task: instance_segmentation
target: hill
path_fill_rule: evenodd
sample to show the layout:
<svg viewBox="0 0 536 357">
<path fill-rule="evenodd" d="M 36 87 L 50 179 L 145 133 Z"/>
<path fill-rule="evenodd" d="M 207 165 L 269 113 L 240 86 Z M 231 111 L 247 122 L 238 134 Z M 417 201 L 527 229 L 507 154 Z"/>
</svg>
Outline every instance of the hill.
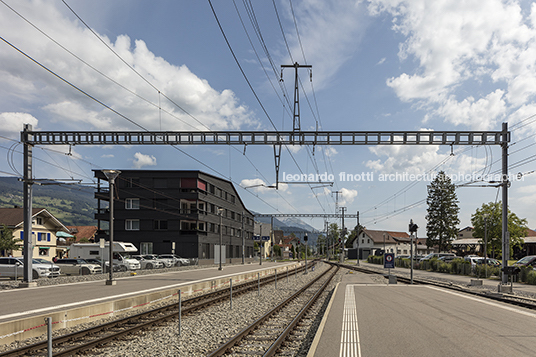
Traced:
<svg viewBox="0 0 536 357">
<path fill-rule="evenodd" d="M 66 226 L 77 225 L 96 225 L 96 221 L 94 217 L 96 202 L 94 198 L 94 189 L 79 185 L 33 185 L 33 197 L 32 204 L 34 208 L 45 208 L 49 211 Z M 23 206 L 23 184 L 17 178 L 9 177 L 0 177 L 0 207 L 8 207 Z"/>
</svg>

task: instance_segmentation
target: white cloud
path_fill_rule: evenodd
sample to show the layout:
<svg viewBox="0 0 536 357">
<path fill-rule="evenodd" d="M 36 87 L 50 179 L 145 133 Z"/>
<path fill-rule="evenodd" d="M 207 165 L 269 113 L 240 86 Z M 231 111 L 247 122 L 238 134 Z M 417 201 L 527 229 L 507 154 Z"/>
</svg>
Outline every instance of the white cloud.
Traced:
<svg viewBox="0 0 536 357">
<path fill-rule="evenodd" d="M 351 204 L 357 196 L 358 195 L 358 191 L 353 189 L 349 189 L 343 188 L 340 191 L 339 202 L 339 206 L 345 206 Z"/>
<path fill-rule="evenodd" d="M 388 79 L 387 83 L 402 101 L 418 103 L 429 111 L 428 120 L 433 116 L 437 116 L 454 125 L 466 125 L 473 129 L 493 129 L 504 116 L 536 97 L 536 35 L 535 22 L 536 6 L 532 3 L 530 16 L 526 16 L 518 1 L 488 0 L 485 7 L 480 0 L 459 1 L 455 0 L 436 1 L 416 0 L 369 0 L 369 13 L 373 15 L 388 14 L 392 16 L 392 29 L 405 37 L 399 48 L 400 61 L 414 60 L 417 65 L 414 71 L 401 73 Z"/>
<path fill-rule="evenodd" d="M 254 179 L 245 179 L 241 180 L 240 185 L 241 187 L 252 190 L 259 193 L 271 192 L 275 192 L 273 187 L 267 187 L 270 186 L 275 186 L 275 184 L 271 185 L 267 184 L 262 179 L 256 178 Z M 278 186 L 278 190 L 284 192 L 288 190 L 288 185 L 281 183 Z"/>
<path fill-rule="evenodd" d="M 19 134 L 23 129 L 23 124 L 31 124 L 33 130 L 37 130 L 38 119 L 27 113 L 13 112 L 5 112 L 0 114 L 0 133 L 7 135 Z"/>
<path fill-rule="evenodd" d="M 332 157 L 339 153 L 338 152 L 334 147 L 330 146 L 326 146 L 325 148 L 324 146 L 324 151 L 327 157 Z"/>
<path fill-rule="evenodd" d="M 116 156 L 112 154 L 104 154 L 106 155 L 101 155 L 101 158 L 113 158 Z"/>
<path fill-rule="evenodd" d="M 157 165 L 157 161 L 155 157 L 151 155 L 146 155 L 139 152 L 138 152 L 134 154 L 134 158 L 133 162 L 134 168 L 139 169 L 145 166 L 153 166 Z"/>
<path fill-rule="evenodd" d="M 95 68 L 134 93 L 130 93 L 90 68 L 45 37 L 13 13 L 7 10 L 0 12 L 0 31 L 6 39 L 63 78 L 145 128 L 152 130 L 182 130 L 207 129 L 166 99 L 123 63 L 90 32 L 78 22 L 70 20 L 59 11 L 57 3 L 21 0 L 11 5 L 30 21 L 59 43 Z M 101 39 L 148 81 L 200 121 L 214 130 L 238 129 L 256 124 L 256 119 L 250 110 L 238 100 L 231 90 L 216 91 L 206 80 L 198 77 L 185 66 L 174 65 L 155 55 L 142 40 L 132 41 L 127 35 L 118 36 L 114 41 L 101 34 Z M 18 52 L 6 46 L 0 53 L 0 86 L 1 102 L 16 101 L 24 106 L 38 104 L 56 120 L 68 127 L 107 130 L 140 129 L 132 123 L 93 101 L 25 58 Z M 158 110 L 159 100 L 163 111 Z"/>
<path fill-rule="evenodd" d="M 329 81 L 345 62 L 349 60 L 356 51 L 361 40 L 365 34 L 364 30 L 370 21 L 367 17 L 363 2 L 359 0 L 333 3 L 320 0 L 302 0 L 293 2 L 293 8 L 295 13 L 300 34 L 301 45 L 293 30 L 287 37 L 290 43 L 291 51 L 294 55 L 294 60 L 301 64 L 305 64 L 303 59 L 301 47 L 303 46 L 308 64 L 314 63 L 313 74 L 316 88 L 319 89 L 326 86 Z M 284 3 L 289 26 L 294 26 L 291 10 L 288 4 Z M 284 53 L 282 63 L 288 62 L 288 54 Z"/>
</svg>

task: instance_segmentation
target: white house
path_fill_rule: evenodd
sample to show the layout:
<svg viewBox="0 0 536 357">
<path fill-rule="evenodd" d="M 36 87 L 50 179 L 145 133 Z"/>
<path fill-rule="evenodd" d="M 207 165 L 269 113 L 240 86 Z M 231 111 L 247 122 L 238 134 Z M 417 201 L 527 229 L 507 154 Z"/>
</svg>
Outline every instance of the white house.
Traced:
<svg viewBox="0 0 536 357">
<path fill-rule="evenodd" d="M 43 258 L 47 260 L 51 260 L 56 256 L 57 238 L 57 233 L 62 232 L 69 233 L 69 229 L 65 226 L 47 210 L 42 208 L 34 208 L 32 211 L 32 235 L 33 249 L 32 256 L 38 258 Z M 0 208 L 0 224 L 4 224 L 13 231 L 13 237 L 21 247 L 24 241 L 24 215 L 23 208 Z M 14 257 L 22 257 L 22 246 L 21 249 L 10 252 L 3 252 L 4 255 L 10 254 Z"/>
</svg>

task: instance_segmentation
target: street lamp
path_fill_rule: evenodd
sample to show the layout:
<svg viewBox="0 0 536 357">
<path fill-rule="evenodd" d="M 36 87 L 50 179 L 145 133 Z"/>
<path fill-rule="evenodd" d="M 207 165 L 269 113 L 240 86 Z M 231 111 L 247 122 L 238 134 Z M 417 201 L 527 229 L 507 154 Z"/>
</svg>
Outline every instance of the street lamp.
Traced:
<svg viewBox="0 0 536 357">
<path fill-rule="evenodd" d="M 222 254 L 223 234 L 222 217 L 224 209 L 223 208 L 219 208 L 218 211 L 220 218 L 220 224 L 219 231 L 220 229 L 219 246 L 219 266 L 218 270 L 222 270 Z"/>
<path fill-rule="evenodd" d="M 116 285 L 116 281 L 113 280 L 113 243 L 114 221 L 113 211 L 114 207 L 114 198 L 113 191 L 115 180 L 122 171 L 116 170 L 102 170 L 103 174 L 105 175 L 109 182 L 110 199 L 109 206 L 109 211 L 110 215 L 109 220 L 109 278 L 106 282 L 106 285 Z"/>
</svg>

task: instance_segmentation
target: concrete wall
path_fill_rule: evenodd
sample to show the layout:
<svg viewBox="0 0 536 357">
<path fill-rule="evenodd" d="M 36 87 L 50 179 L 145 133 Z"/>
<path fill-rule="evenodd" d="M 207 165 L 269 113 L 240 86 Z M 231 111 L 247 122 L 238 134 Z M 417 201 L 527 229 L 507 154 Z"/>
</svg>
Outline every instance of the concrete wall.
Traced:
<svg viewBox="0 0 536 357">
<path fill-rule="evenodd" d="M 0 323 L 0 344 L 6 344 L 34 337 L 46 337 L 47 333 L 46 317 L 51 317 L 53 331 L 111 317 L 120 317 L 126 313 L 135 311 L 165 301 L 170 303 L 178 301 L 178 288 L 164 289 L 159 291 L 141 295 L 79 307 L 57 312 L 52 312 L 32 317 Z M 206 293 L 212 290 L 228 287 L 230 283 L 230 277 L 224 277 L 183 286 L 180 290 L 183 299 L 199 293 Z M 287 265 L 276 268 L 268 268 L 260 272 L 261 277 L 273 274 L 276 269 L 278 274 L 286 273 L 288 267 L 289 271 L 295 267 L 304 265 L 297 263 L 292 265 Z M 242 273 L 232 277 L 234 285 L 250 280 L 257 279 L 257 272 Z"/>
</svg>

